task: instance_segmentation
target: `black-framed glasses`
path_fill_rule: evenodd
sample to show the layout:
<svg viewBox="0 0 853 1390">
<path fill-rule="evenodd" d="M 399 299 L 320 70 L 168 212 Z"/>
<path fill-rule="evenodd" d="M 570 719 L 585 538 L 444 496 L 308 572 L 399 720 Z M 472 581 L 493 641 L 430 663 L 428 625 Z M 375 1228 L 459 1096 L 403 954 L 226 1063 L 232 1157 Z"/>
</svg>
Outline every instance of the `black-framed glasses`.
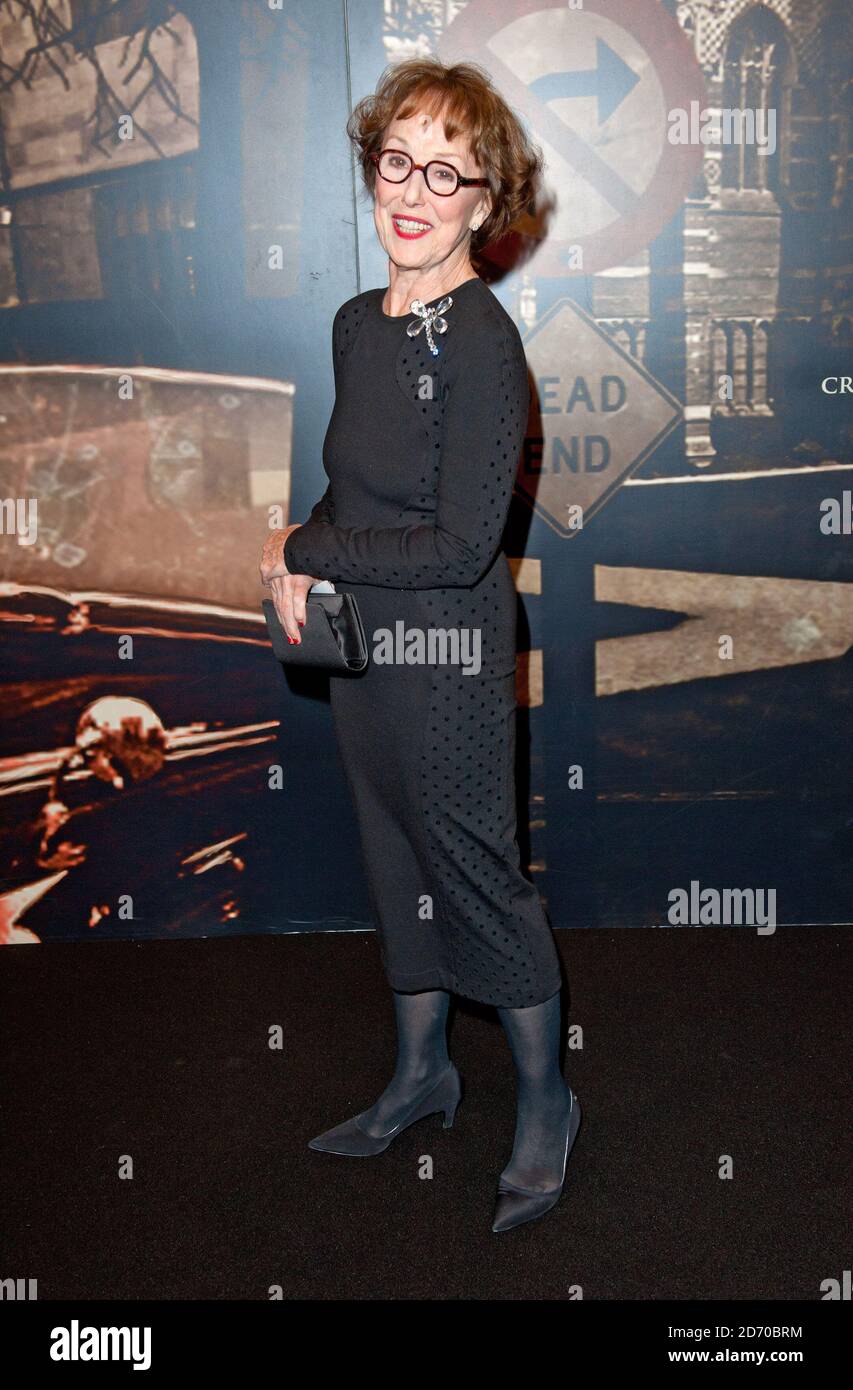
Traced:
<svg viewBox="0 0 853 1390">
<path fill-rule="evenodd" d="M 390 183 L 404 183 L 414 170 L 422 171 L 429 190 L 440 196 L 451 196 L 461 187 L 478 186 L 487 187 L 489 181 L 485 178 L 470 178 L 461 175 L 454 166 L 439 160 L 433 160 L 424 165 L 416 164 L 409 154 L 391 147 L 370 155 L 380 176 Z"/>
</svg>

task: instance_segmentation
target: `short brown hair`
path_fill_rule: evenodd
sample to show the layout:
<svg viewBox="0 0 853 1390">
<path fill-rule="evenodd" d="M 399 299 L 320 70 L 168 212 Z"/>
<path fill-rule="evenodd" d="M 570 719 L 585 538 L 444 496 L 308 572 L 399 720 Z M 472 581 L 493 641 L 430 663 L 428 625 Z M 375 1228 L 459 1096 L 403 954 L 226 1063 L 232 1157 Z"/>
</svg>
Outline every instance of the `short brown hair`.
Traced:
<svg viewBox="0 0 853 1390">
<path fill-rule="evenodd" d="M 505 234 L 520 215 L 532 207 L 543 165 L 541 150 L 533 144 L 519 119 L 495 88 L 488 73 L 477 64 L 466 62 L 447 66 L 436 56 L 410 58 L 385 68 L 374 93 L 358 101 L 347 124 L 347 133 L 357 150 L 365 184 L 372 195 L 377 172 L 370 156 L 381 149 L 384 134 L 393 119 L 405 119 L 423 109 L 436 118 L 441 113 L 448 140 L 461 133 L 467 140 L 473 156 L 489 183 L 493 209 L 472 237 L 472 251 L 478 252 Z"/>
</svg>

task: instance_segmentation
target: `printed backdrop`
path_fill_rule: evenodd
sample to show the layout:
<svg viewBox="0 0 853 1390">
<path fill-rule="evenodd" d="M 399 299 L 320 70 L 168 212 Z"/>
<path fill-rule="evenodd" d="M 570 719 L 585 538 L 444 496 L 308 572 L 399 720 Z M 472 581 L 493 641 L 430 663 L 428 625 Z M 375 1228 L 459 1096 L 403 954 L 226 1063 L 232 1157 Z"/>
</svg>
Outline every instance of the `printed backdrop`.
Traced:
<svg viewBox="0 0 853 1390">
<path fill-rule="evenodd" d="M 336 751 L 323 680 L 285 675 L 266 642 L 257 565 L 267 526 L 302 520 L 323 490 L 322 443 L 332 403 L 331 321 L 340 302 L 388 277 L 344 131 L 349 111 L 390 61 L 430 52 L 481 63 L 525 120 L 547 159 L 541 200 L 479 268 L 524 334 L 534 400 L 505 542 L 519 593 L 519 812 L 521 849 L 555 927 L 667 925 L 674 889 L 772 891 L 778 924 L 849 921 L 853 815 L 850 802 L 851 588 L 851 6 L 843 0 L 280 0 L 0 0 L 0 695 L 0 940 L 13 943 L 371 928 L 354 818 Z"/>
</svg>

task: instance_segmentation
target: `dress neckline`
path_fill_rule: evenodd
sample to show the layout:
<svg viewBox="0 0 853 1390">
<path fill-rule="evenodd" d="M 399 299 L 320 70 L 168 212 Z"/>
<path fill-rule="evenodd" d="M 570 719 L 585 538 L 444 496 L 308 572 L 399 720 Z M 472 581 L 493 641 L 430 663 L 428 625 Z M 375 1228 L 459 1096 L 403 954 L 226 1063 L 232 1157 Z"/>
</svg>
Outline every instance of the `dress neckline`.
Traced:
<svg viewBox="0 0 853 1390">
<path fill-rule="evenodd" d="M 386 313 L 382 306 L 387 287 L 376 290 L 376 303 L 382 318 L 389 322 L 400 322 L 411 319 L 412 315 L 411 309 L 406 310 L 402 315 L 391 315 Z M 426 307 L 437 305 L 440 301 L 448 296 L 454 298 L 470 285 L 476 282 L 482 282 L 481 276 L 475 274 L 467 280 L 462 282 L 453 289 L 435 297 L 435 298 L 425 302 Z"/>
</svg>

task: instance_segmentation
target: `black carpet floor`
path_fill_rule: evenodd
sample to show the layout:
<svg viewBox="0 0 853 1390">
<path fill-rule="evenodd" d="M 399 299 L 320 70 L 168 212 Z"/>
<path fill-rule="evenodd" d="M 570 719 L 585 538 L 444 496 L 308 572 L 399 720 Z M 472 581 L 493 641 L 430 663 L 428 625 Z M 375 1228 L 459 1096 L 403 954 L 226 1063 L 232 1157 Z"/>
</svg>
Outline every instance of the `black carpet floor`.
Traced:
<svg viewBox="0 0 853 1390">
<path fill-rule="evenodd" d="M 307 1139 L 373 1103 L 394 1068 L 393 1014 L 373 935 L 362 933 L 21 947 L 2 951 L 3 1277 L 38 1278 L 38 1299 L 268 1299 L 273 1285 L 294 1299 L 593 1299 L 821 1299 L 820 1285 L 849 1268 L 851 931 L 844 927 L 811 927 L 760 937 L 750 928 L 557 932 L 570 992 L 565 1072 L 581 1100 L 583 1119 L 560 1204 L 540 1221 L 499 1236 L 490 1231 L 495 1185 L 511 1149 L 514 1118 L 513 1063 L 494 1011 L 458 1000 L 453 1013 L 451 1047 L 466 1089 L 451 1131 L 435 1115 L 406 1130 L 381 1157 L 357 1160 L 310 1152 Z"/>
</svg>

